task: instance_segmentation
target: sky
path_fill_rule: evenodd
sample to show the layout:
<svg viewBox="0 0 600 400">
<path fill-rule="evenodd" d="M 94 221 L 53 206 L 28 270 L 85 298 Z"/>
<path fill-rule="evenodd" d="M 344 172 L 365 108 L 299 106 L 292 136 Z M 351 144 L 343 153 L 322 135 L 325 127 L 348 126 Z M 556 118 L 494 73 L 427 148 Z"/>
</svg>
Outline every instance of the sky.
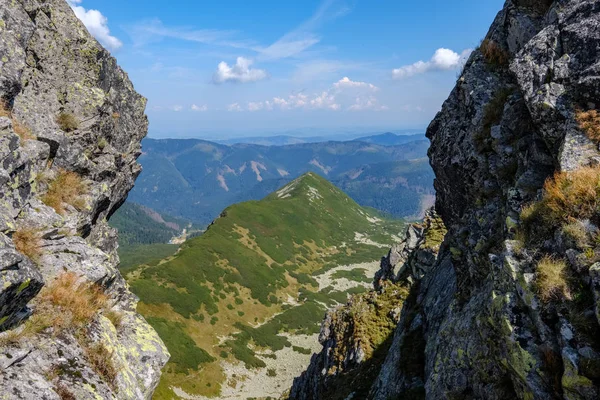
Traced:
<svg viewBox="0 0 600 400">
<path fill-rule="evenodd" d="M 464 0 L 453 2 L 446 0 L 395 1 L 389 0 L 230 0 L 226 1 L 180 0 L 175 2 L 148 0 L 67 0 L 88 29 L 115 57 L 129 75 L 137 91 L 148 98 L 149 137 L 192 137 L 214 139 L 242 136 L 289 134 L 301 135 L 415 129 L 424 129 L 435 115 L 452 89 L 461 68 L 470 53 L 482 40 L 504 0 Z"/>
</svg>

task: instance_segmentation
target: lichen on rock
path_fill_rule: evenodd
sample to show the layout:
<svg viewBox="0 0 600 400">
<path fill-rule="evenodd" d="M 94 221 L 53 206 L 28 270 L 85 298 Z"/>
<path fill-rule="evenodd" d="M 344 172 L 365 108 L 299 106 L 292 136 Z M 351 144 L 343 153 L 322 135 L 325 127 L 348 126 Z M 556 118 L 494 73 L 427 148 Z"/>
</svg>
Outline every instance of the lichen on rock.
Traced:
<svg viewBox="0 0 600 400">
<path fill-rule="evenodd" d="M 479 49 L 474 50 L 448 99 L 426 132 L 431 142 L 429 158 L 435 173 L 436 209 L 448 230 L 437 258 L 410 291 L 385 359 L 378 367 L 378 375 L 363 398 L 373 399 L 408 398 L 443 399 L 597 399 L 600 394 L 598 367 L 600 360 L 598 305 L 598 233 L 600 224 L 595 207 L 598 181 L 594 172 L 600 161 L 600 153 L 595 133 L 600 94 L 600 8 L 597 0 L 560 0 L 554 1 L 506 0 Z M 317 369 L 309 369 L 298 383 L 296 399 L 318 398 L 309 390 L 320 380 Z M 384 276 L 391 278 L 405 273 L 394 264 Z M 588 177 L 574 185 L 572 180 L 584 175 Z M 589 206 L 593 212 L 581 214 Z"/>
<path fill-rule="evenodd" d="M 34 393 L 41 398 L 71 398 L 142 399 L 150 398 L 169 355 L 158 335 L 135 310 L 137 301 L 118 271 L 117 234 L 106 222 L 124 201 L 141 169 L 136 160 L 140 154 L 141 140 L 147 134 L 146 100 L 135 91 L 125 72 L 116 64 L 116 60 L 90 35 L 64 0 L 0 1 L 0 98 L 2 109 L 0 120 L 0 368 L 0 387 L 7 398 L 28 399 Z M 44 313 L 53 309 L 44 290 L 64 278 L 66 273 L 101 292 L 106 300 L 83 327 L 73 323 L 71 317 L 59 320 L 66 308 L 77 305 L 61 305 L 52 324 Z M 106 317 L 119 314 L 118 329 Z"/>
</svg>

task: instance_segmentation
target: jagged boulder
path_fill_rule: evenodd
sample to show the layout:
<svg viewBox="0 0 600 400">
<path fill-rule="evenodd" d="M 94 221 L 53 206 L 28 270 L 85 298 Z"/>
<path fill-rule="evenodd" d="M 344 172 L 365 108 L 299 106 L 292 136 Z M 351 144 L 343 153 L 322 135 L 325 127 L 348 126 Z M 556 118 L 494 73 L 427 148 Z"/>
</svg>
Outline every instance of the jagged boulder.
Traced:
<svg viewBox="0 0 600 400">
<path fill-rule="evenodd" d="M 423 222 L 418 224 L 409 224 L 407 227 L 404 240 L 391 248 L 387 256 L 382 258 L 381 263 L 381 267 L 375 277 L 375 289 L 379 290 L 381 281 L 398 282 L 403 281 L 408 279 L 412 281 L 421 279 L 429 270 L 433 265 L 435 261 L 437 253 L 445 235 L 446 230 L 440 217 L 436 214 L 434 210 L 428 210 L 425 215 Z"/>
<path fill-rule="evenodd" d="M 137 301 L 118 271 L 117 234 L 106 222 L 124 201 L 141 169 L 136 160 L 141 152 L 141 139 L 147 134 L 146 100 L 135 91 L 125 72 L 116 64 L 116 60 L 90 35 L 64 0 L 0 0 L 0 363 L 0 390 L 5 398 L 28 399 L 33 395 L 42 398 L 72 398 L 145 399 L 151 397 L 169 355 L 158 335 L 135 310 Z"/>
</svg>

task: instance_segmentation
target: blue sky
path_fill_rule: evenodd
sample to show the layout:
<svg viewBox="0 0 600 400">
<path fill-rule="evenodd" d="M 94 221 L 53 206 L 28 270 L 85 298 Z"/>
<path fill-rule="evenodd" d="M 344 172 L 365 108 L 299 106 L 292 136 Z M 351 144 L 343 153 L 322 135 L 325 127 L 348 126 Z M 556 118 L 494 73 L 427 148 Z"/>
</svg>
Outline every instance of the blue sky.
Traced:
<svg viewBox="0 0 600 400">
<path fill-rule="evenodd" d="M 452 89 L 459 70 L 471 49 L 478 45 L 502 5 L 502 0 L 462 0 L 456 3 L 445 0 L 398 1 L 370 0 L 229 1 L 183 0 L 175 2 L 147 0 L 69 0 L 76 13 L 89 29 L 117 58 L 120 64 L 129 74 L 137 90 L 147 97 L 151 137 L 199 137 L 216 139 L 222 137 L 279 134 L 289 132 L 331 133 L 362 130 L 368 131 L 425 128 Z"/>
</svg>

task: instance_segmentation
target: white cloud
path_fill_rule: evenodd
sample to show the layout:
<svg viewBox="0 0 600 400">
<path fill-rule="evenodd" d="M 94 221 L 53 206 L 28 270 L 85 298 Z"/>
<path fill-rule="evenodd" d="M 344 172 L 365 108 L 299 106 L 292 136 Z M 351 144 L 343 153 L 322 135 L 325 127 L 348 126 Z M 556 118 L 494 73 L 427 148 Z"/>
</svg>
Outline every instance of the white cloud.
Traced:
<svg viewBox="0 0 600 400">
<path fill-rule="evenodd" d="M 170 107 L 171 110 L 177 112 L 179 112 L 183 110 L 183 106 L 179 105 L 174 105 Z"/>
<path fill-rule="evenodd" d="M 238 103 L 231 103 L 227 108 L 228 111 L 233 112 L 239 112 L 244 110 L 241 107 Z"/>
<path fill-rule="evenodd" d="M 234 82 L 243 83 L 254 82 L 266 79 L 268 75 L 265 70 L 250 68 L 254 61 L 241 57 L 237 57 L 236 64 L 231 66 L 224 62 L 219 63 L 217 70 L 213 76 L 213 80 L 215 83 Z"/>
<path fill-rule="evenodd" d="M 327 89 L 310 95 L 301 92 L 291 94 L 286 97 L 274 97 L 272 101 L 248 103 L 248 111 L 254 111 L 277 108 L 281 110 L 291 110 L 295 109 L 314 110 L 329 110 L 336 111 L 344 109 L 352 111 L 361 111 L 365 110 L 380 111 L 388 110 L 388 107 L 379 104 L 378 99 L 373 95 L 380 90 L 378 87 L 370 83 L 357 81 L 352 81 L 349 77 L 345 77 L 334 83 Z"/>
<path fill-rule="evenodd" d="M 372 84 L 364 82 L 354 81 L 351 80 L 347 77 L 345 77 L 333 84 L 334 88 L 341 90 L 348 88 L 364 88 L 374 92 L 379 91 L 378 87 Z"/>
<path fill-rule="evenodd" d="M 201 112 L 206 112 L 208 109 L 209 108 L 205 105 L 201 105 L 199 106 L 195 104 L 192 104 L 191 109 L 192 111 Z"/>
<path fill-rule="evenodd" d="M 111 35 L 108 26 L 108 20 L 100 11 L 92 9 L 88 10 L 78 4 L 81 4 L 82 0 L 68 0 L 68 2 L 75 14 L 83 23 L 91 34 L 105 47 L 109 50 L 114 51 L 122 47 L 122 42 L 116 37 Z"/>
<path fill-rule="evenodd" d="M 248 111 L 252 111 L 251 112 L 264 110 L 269 111 L 273 110 L 273 103 L 269 101 L 264 101 L 266 102 L 249 102 L 247 107 Z"/>
<path fill-rule="evenodd" d="M 449 49 L 441 48 L 437 50 L 429 61 L 419 61 L 413 64 L 400 67 L 392 71 L 392 77 L 395 79 L 402 79 L 425 73 L 431 71 L 435 71 L 450 70 L 460 68 L 465 63 L 472 51 L 472 49 L 468 49 L 459 54 Z"/>
<path fill-rule="evenodd" d="M 311 99 L 310 104 L 311 108 L 316 109 L 322 109 L 339 110 L 342 106 L 336 102 L 336 96 L 329 91 L 325 91 Z"/>
</svg>

